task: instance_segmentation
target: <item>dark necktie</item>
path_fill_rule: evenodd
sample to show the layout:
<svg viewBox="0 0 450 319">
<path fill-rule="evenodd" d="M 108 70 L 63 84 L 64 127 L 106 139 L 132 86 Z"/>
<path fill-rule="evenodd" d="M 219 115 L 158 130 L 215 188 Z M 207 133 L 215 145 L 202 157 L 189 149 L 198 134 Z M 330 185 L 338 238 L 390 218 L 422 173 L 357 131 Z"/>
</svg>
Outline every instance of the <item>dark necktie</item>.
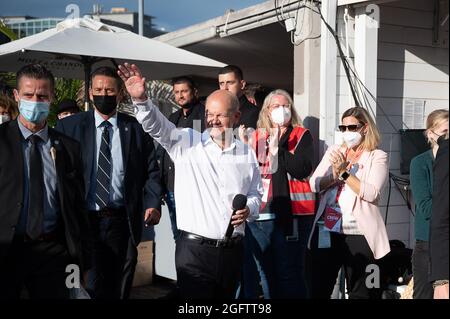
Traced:
<svg viewBox="0 0 450 319">
<path fill-rule="evenodd" d="M 39 149 L 39 142 L 41 139 L 39 136 L 33 135 L 28 138 L 31 143 L 30 156 L 29 194 L 27 228 L 27 235 L 33 240 L 37 239 L 42 233 L 43 226 L 44 194 L 44 182 L 42 158 Z"/>
<path fill-rule="evenodd" d="M 98 161 L 97 173 L 96 184 L 96 203 L 101 209 L 106 207 L 109 201 L 110 190 L 111 180 L 111 156 L 110 143 L 109 128 L 111 125 L 108 121 L 104 121 L 101 125 L 103 127 L 103 131 L 101 141 L 100 151 Z"/>
</svg>

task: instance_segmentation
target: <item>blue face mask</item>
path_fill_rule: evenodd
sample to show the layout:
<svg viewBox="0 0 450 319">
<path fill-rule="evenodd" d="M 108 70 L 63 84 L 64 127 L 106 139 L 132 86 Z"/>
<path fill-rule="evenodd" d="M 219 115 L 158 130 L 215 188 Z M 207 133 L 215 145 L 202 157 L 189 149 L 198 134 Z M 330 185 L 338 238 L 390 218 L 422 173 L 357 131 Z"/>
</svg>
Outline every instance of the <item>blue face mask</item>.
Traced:
<svg viewBox="0 0 450 319">
<path fill-rule="evenodd" d="M 48 102 L 39 102 L 31 101 L 20 99 L 19 106 L 20 114 L 28 121 L 35 124 L 38 124 L 47 119 L 49 113 L 49 109 L 50 103 Z"/>
</svg>

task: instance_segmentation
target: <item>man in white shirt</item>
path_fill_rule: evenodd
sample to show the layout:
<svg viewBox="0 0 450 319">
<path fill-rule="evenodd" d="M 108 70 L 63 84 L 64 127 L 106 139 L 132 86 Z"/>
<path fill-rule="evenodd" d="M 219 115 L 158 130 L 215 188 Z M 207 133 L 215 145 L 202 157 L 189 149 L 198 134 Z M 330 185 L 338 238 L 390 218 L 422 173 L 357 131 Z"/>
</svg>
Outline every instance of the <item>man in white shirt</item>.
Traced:
<svg viewBox="0 0 450 319">
<path fill-rule="evenodd" d="M 253 221 L 258 217 L 262 194 L 262 186 L 258 164 L 253 150 L 234 138 L 232 127 L 239 121 L 239 100 L 229 91 L 215 91 L 207 98 L 205 119 L 207 130 L 203 133 L 190 129 L 178 129 L 160 113 L 147 97 L 145 92 L 145 81 L 136 65 L 126 64 L 119 66 L 119 74 L 124 81 L 135 106 L 136 118 L 142 125 L 143 129 L 165 148 L 175 164 L 175 199 L 177 210 L 177 225 L 181 232 L 176 248 L 176 262 L 177 276 L 181 297 L 186 298 L 233 298 L 241 272 L 243 248 L 241 239 L 244 234 L 245 221 Z M 232 202 L 237 193 L 247 196 L 247 206 L 233 215 Z M 231 239 L 225 239 L 225 234 L 231 218 L 234 229 Z"/>
</svg>

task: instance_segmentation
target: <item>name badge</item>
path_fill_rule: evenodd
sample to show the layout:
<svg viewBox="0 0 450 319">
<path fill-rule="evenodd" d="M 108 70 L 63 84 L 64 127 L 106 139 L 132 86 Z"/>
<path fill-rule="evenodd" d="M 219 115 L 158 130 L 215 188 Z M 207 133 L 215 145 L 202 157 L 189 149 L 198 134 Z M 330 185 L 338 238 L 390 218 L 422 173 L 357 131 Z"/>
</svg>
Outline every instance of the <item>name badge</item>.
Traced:
<svg viewBox="0 0 450 319">
<path fill-rule="evenodd" d="M 342 218 L 342 213 L 336 210 L 329 207 L 326 207 L 326 208 L 324 216 L 324 228 L 329 231 L 340 233 L 341 232 Z"/>
</svg>

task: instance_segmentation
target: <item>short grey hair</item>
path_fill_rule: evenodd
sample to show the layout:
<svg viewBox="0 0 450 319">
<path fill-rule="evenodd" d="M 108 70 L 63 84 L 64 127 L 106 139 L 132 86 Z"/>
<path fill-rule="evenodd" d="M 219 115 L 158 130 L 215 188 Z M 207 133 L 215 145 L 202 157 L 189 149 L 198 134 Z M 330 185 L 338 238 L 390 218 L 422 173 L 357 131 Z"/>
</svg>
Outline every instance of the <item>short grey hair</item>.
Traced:
<svg viewBox="0 0 450 319">
<path fill-rule="evenodd" d="M 223 90 L 217 90 L 213 92 L 207 97 L 205 104 L 208 105 L 208 101 L 209 101 L 211 96 L 215 94 L 217 92 L 222 92 L 226 94 L 230 100 L 230 107 L 228 111 L 230 113 L 234 113 L 238 112 L 240 108 L 240 104 L 239 100 L 235 95 L 230 92 Z"/>
</svg>

